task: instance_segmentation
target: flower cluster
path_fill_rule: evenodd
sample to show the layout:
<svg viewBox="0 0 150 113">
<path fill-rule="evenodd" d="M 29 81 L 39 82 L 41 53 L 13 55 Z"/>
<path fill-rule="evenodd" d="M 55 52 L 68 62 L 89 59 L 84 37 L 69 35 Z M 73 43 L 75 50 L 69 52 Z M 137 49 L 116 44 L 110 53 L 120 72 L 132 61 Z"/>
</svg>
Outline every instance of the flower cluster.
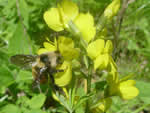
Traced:
<svg viewBox="0 0 150 113">
<path fill-rule="evenodd" d="M 57 8 L 51 8 L 47 11 L 44 14 L 44 19 L 48 26 L 52 29 L 56 31 L 56 32 L 64 30 L 64 29 L 71 30 L 71 23 L 73 22 L 76 27 L 77 27 L 79 32 L 80 32 L 84 39 L 85 40 L 88 42 L 94 38 L 94 36 L 96 33 L 96 28 L 94 26 L 94 19 L 92 15 L 89 12 L 85 14 L 83 13 L 79 13 L 79 10 L 76 4 L 68 0 L 62 0 L 57 6 Z"/>
<path fill-rule="evenodd" d="M 125 100 L 131 99 L 137 96 L 139 92 L 137 88 L 135 86 L 135 81 L 122 78 L 124 79 L 119 79 L 119 75 L 117 69 L 117 67 L 111 55 L 113 50 L 113 45 L 111 41 L 112 40 L 105 40 L 100 37 L 103 35 L 100 35 L 96 36 L 96 28 L 94 24 L 94 19 L 92 15 L 88 12 L 87 13 L 83 13 L 79 12 L 78 6 L 73 2 L 69 0 L 63 0 L 57 4 L 57 7 L 53 8 L 51 8 L 44 13 L 44 19 L 49 28 L 57 32 L 65 30 L 71 33 L 74 33 L 80 35 L 79 39 L 80 38 L 85 41 L 87 45 L 84 49 L 87 51 L 83 54 L 88 57 L 89 57 L 90 61 L 92 61 L 94 71 L 101 70 L 99 71 L 105 70 L 109 73 L 106 79 L 108 85 L 107 89 L 106 87 L 107 95 L 103 97 L 105 98 L 99 100 L 97 103 L 100 103 L 100 105 L 96 107 L 91 109 L 92 112 L 102 113 L 109 109 L 110 106 L 112 102 L 111 98 L 113 97 L 111 96 L 118 96 Z M 54 42 L 48 41 L 44 43 L 44 48 L 39 49 L 38 54 L 42 54 L 42 53 L 54 51 L 58 50 L 62 56 L 64 61 L 63 61 L 62 65 L 61 65 L 56 68 L 65 70 L 63 71 L 65 72 L 59 72 L 54 75 L 55 83 L 60 87 L 64 87 L 68 85 L 72 79 L 72 72 L 73 70 L 72 65 L 72 61 L 77 59 L 80 63 L 81 58 L 78 57 L 82 57 L 82 48 L 79 46 L 75 44 L 76 39 L 71 38 L 73 37 L 63 36 L 58 36 L 58 40 L 56 40 L 56 37 Z M 117 14 L 118 11 L 120 6 L 120 0 L 113 0 L 113 2 L 108 6 L 104 12 L 104 16 L 106 19 L 110 19 Z M 56 98 L 56 95 L 53 96 Z M 105 35 L 102 36 L 106 36 L 106 33 Z"/>
</svg>

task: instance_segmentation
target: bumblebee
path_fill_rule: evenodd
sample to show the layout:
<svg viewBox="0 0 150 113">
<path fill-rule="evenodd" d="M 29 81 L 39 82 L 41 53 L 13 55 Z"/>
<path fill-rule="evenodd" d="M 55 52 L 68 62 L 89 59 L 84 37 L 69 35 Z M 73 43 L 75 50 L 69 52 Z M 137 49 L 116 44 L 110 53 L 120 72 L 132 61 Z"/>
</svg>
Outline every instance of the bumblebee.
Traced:
<svg viewBox="0 0 150 113">
<path fill-rule="evenodd" d="M 62 72 L 64 70 L 57 70 L 56 67 L 61 64 L 62 64 L 62 58 L 59 52 L 57 51 L 53 52 L 49 52 L 39 55 L 26 55 L 20 54 L 12 56 L 11 57 L 10 59 L 11 63 L 21 67 L 22 68 L 29 68 L 29 66 L 32 70 L 32 74 L 34 79 L 37 83 L 45 83 L 49 80 L 47 79 L 50 78 L 52 83 L 52 84 L 56 84 L 55 83 L 54 79 L 53 74 L 58 72 Z M 55 85 L 54 85 L 55 87 L 57 86 Z"/>
</svg>

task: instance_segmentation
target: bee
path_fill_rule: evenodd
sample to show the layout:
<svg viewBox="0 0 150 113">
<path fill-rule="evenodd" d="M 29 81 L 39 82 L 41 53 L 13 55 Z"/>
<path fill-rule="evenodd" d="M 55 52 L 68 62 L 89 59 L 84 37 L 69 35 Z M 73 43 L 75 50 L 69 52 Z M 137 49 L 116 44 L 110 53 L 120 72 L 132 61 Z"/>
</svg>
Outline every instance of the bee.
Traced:
<svg viewBox="0 0 150 113">
<path fill-rule="evenodd" d="M 57 70 L 56 67 L 61 64 L 62 64 L 62 57 L 58 51 L 54 51 L 56 52 L 50 52 L 44 53 L 40 55 L 30 55 L 18 54 L 13 56 L 12 55 L 10 59 L 11 63 L 21 67 L 21 68 L 25 68 L 25 69 L 30 67 L 32 70 L 32 74 L 34 79 L 38 84 L 40 83 L 44 83 L 48 82 L 48 78 L 50 78 L 51 82 L 54 86 L 54 87 L 58 87 L 55 84 L 55 83 L 54 79 L 53 74 L 58 72 L 62 72 L 65 70 Z"/>
</svg>

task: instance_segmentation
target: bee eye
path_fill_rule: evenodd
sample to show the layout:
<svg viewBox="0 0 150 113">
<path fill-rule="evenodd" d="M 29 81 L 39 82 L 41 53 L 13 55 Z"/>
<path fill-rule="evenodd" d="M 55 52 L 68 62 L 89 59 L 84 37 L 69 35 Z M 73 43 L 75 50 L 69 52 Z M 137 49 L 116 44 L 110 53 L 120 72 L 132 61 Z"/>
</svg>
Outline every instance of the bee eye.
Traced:
<svg viewBox="0 0 150 113">
<path fill-rule="evenodd" d="M 49 59 L 47 55 L 42 55 L 40 58 L 41 62 L 48 63 L 49 61 Z"/>
</svg>

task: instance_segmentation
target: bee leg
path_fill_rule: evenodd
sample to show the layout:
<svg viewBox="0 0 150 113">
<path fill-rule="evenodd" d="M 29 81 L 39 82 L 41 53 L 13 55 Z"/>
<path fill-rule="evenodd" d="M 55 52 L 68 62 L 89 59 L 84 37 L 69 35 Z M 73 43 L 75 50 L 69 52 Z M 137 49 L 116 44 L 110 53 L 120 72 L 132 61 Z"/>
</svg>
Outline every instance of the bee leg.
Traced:
<svg viewBox="0 0 150 113">
<path fill-rule="evenodd" d="M 68 68 L 64 69 L 59 69 L 55 70 L 55 73 L 60 72 L 65 72 L 63 71 L 67 69 Z"/>
<path fill-rule="evenodd" d="M 37 87 L 40 93 L 42 93 L 42 91 L 40 87 L 40 80 L 38 80 L 40 79 L 36 80 Z"/>
<path fill-rule="evenodd" d="M 49 77 L 51 81 L 52 85 L 51 83 L 52 87 L 52 88 L 55 92 L 61 90 L 61 88 L 55 84 L 55 80 L 53 76 L 54 73 L 60 72 L 64 72 L 64 70 L 52 70 L 54 71 L 49 70 Z"/>
<path fill-rule="evenodd" d="M 51 82 L 53 85 L 55 82 L 54 78 L 52 74 L 48 75 L 50 76 Z"/>
<path fill-rule="evenodd" d="M 57 70 L 55 71 L 56 73 L 60 72 L 64 72 L 64 70 L 62 69 Z"/>
<path fill-rule="evenodd" d="M 39 75 L 43 75 L 41 74 L 47 70 L 47 67 L 44 67 L 40 69 Z"/>
</svg>

